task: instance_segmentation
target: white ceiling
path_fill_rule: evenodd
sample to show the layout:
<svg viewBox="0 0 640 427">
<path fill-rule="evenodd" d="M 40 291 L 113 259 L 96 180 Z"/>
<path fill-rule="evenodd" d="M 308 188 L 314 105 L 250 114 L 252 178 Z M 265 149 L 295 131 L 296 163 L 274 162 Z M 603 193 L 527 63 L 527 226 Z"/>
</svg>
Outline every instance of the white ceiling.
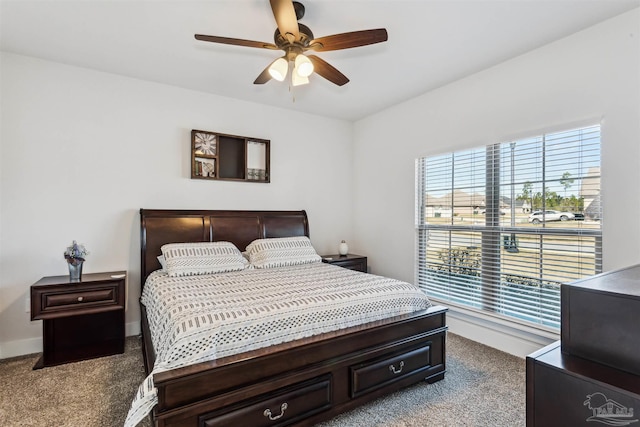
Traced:
<svg viewBox="0 0 640 427">
<path fill-rule="evenodd" d="M 389 42 L 364 47 L 318 54 L 350 78 L 350 83 L 339 88 L 314 74 L 309 84 L 290 91 L 287 82 L 271 81 L 264 85 L 253 85 L 253 80 L 281 52 L 201 42 L 194 39 L 195 33 L 271 42 L 276 26 L 268 0 L 191 1 L 1 0 L 0 5 L 0 50 L 10 52 L 283 108 L 349 120 L 356 120 L 415 96 L 487 68 L 639 6 L 640 0 L 350 0 L 302 0 L 307 12 L 301 22 L 311 28 L 316 37 L 351 31 L 384 27 L 388 30 Z"/>
</svg>

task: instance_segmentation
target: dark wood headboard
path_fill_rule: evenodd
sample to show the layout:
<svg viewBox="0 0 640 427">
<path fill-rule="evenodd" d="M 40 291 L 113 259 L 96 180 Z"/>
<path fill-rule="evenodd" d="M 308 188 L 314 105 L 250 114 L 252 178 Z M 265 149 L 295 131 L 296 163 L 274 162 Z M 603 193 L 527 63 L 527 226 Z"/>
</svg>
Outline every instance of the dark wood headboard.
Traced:
<svg viewBox="0 0 640 427">
<path fill-rule="evenodd" d="M 140 209 L 141 237 L 141 290 L 149 273 L 161 268 L 156 256 L 161 255 L 161 246 L 168 243 L 225 241 L 229 241 L 235 244 L 243 252 L 247 245 L 255 239 L 268 238 L 302 236 L 309 236 L 309 229 L 306 211 L 244 211 L 222 210 L 158 210 Z"/>
</svg>

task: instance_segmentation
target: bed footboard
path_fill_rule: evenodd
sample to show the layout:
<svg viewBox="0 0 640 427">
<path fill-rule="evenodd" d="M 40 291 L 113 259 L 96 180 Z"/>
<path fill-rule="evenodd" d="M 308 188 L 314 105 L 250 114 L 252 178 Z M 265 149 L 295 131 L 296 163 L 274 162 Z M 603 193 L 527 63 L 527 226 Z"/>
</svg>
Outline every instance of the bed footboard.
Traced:
<svg viewBox="0 0 640 427">
<path fill-rule="evenodd" d="M 445 371 L 446 307 L 437 306 L 423 311 L 233 356 L 156 374 L 154 380 L 158 393 L 159 402 L 152 414 L 155 425 L 163 427 L 188 426 L 209 427 L 227 425 L 271 426 L 276 425 L 312 425 L 386 394 L 422 380 L 435 381 L 443 378 Z"/>
</svg>

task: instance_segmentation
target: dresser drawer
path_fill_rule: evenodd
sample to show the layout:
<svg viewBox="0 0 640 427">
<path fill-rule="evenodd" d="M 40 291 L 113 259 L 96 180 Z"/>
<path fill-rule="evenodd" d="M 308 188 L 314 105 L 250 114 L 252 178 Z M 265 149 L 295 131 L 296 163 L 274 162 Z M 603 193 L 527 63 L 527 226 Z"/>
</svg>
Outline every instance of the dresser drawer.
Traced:
<svg viewBox="0 0 640 427">
<path fill-rule="evenodd" d="M 82 285 L 75 288 L 72 286 L 64 286 L 58 287 L 50 286 L 42 288 L 32 288 L 31 296 L 32 300 L 32 320 L 51 318 L 57 317 L 61 315 L 68 315 L 72 312 L 78 314 L 94 313 L 111 310 L 119 308 L 124 308 L 123 303 L 123 288 L 119 281 L 89 286 Z"/>
<path fill-rule="evenodd" d="M 419 347 L 408 350 L 385 357 L 350 367 L 351 377 L 351 397 L 356 397 L 377 389 L 391 383 L 423 371 L 427 371 L 431 366 L 431 355 L 430 346 L 428 343 Z"/>
<path fill-rule="evenodd" d="M 228 409 L 216 411 L 199 417 L 198 427 L 243 426 L 259 427 L 266 426 L 285 426 L 322 411 L 329 409 L 331 405 L 331 379 L 330 374 L 291 386 L 240 404 Z"/>
</svg>

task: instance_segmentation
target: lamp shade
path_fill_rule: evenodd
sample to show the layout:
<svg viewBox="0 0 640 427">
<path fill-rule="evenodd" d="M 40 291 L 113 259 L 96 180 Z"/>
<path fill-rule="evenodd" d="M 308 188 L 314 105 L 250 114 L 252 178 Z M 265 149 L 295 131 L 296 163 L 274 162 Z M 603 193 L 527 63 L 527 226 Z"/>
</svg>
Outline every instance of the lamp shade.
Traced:
<svg viewBox="0 0 640 427">
<path fill-rule="evenodd" d="M 309 58 L 302 54 L 298 54 L 295 59 L 295 65 L 294 72 L 298 74 L 299 76 L 303 77 L 307 77 L 313 73 L 314 69 L 313 63 L 309 59 Z"/>
<path fill-rule="evenodd" d="M 308 78 L 304 76 L 300 76 L 298 73 L 294 72 L 292 74 L 292 84 L 293 86 L 297 86 L 306 84 L 310 83 Z"/>
<path fill-rule="evenodd" d="M 278 81 L 283 81 L 287 75 L 288 69 L 288 63 L 285 58 L 281 57 L 274 61 L 269 68 L 269 73 L 272 78 Z"/>
</svg>

